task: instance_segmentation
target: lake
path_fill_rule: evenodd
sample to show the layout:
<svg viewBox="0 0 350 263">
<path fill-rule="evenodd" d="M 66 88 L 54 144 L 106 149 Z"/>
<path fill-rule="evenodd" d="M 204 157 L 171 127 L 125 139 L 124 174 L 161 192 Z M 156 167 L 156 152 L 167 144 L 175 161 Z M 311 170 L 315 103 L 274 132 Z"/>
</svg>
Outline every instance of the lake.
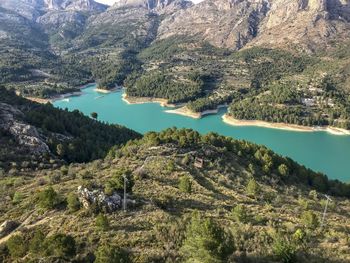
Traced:
<svg viewBox="0 0 350 263">
<path fill-rule="evenodd" d="M 191 128 L 203 134 L 210 132 L 216 132 L 222 135 L 229 136 L 238 139 L 244 139 L 259 144 L 265 145 L 281 155 L 287 156 L 304 165 L 314 170 L 327 174 L 329 178 L 350 182 L 350 136 L 342 136 L 332 135 L 326 132 L 297 132 L 258 127 L 235 127 L 224 123 L 221 118 L 225 111 L 223 108 L 218 114 L 207 116 L 201 119 L 193 119 L 189 117 L 166 113 L 169 108 L 165 108 L 156 103 L 138 104 L 134 104 L 130 105 L 122 100 L 123 91 L 106 94 L 102 94 L 94 91 L 95 85 L 91 85 L 82 90 L 83 95 L 55 101 L 54 106 L 61 108 L 67 108 L 71 110 L 77 109 L 89 116 L 91 112 L 97 112 L 99 120 L 107 122 L 120 124 L 137 131 L 143 133 L 150 131 L 160 131 L 168 127 Z"/>
</svg>

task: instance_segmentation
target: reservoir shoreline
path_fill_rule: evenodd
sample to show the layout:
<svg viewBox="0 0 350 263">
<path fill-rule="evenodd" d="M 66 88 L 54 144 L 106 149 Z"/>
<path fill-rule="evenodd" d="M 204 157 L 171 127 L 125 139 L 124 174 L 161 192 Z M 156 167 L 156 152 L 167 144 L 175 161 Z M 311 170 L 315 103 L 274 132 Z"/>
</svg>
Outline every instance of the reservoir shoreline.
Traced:
<svg viewBox="0 0 350 263">
<path fill-rule="evenodd" d="M 180 105 L 178 104 L 170 104 L 167 99 L 160 98 L 146 97 L 133 97 L 129 96 L 124 92 L 122 96 L 122 100 L 128 104 L 137 104 L 154 103 L 158 103 L 163 107 L 167 107 L 172 108 L 177 107 Z"/>
<path fill-rule="evenodd" d="M 99 120 L 109 123 L 122 125 L 144 134 L 151 131 L 159 132 L 170 127 L 187 128 L 195 130 L 203 134 L 214 132 L 219 134 L 237 139 L 250 141 L 261 145 L 265 145 L 279 154 L 289 157 L 311 169 L 327 174 L 330 178 L 339 179 L 346 182 L 350 180 L 347 172 L 350 168 L 348 156 L 350 155 L 350 136 L 336 136 L 324 131 L 318 131 L 309 127 L 303 127 L 308 128 L 315 132 L 300 132 L 269 128 L 262 128 L 253 125 L 246 126 L 231 126 L 222 121 L 222 117 L 227 110 L 222 109 L 216 114 L 212 114 L 200 119 L 196 119 L 188 117 L 184 117 L 178 114 L 170 114 L 165 111 L 169 110 L 173 110 L 177 108 L 165 108 L 153 100 L 147 100 L 137 101 L 139 105 L 130 105 L 122 98 L 124 90 L 111 93 L 104 95 L 95 91 L 96 86 L 91 86 L 83 91 L 83 96 L 76 96 L 68 99 L 58 100 L 54 102 L 54 106 L 59 108 L 73 110 L 78 110 L 89 116 L 91 112 L 97 112 L 99 116 Z"/>
<path fill-rule="evenodd" d="M 234 126 L 252 126 L 268 128 L 284 130 L 300 132 L 312 132 L 323 131 L 329 133 L 333 135 L 350 135 L 350 131 L 343 129 L 335 127 L 329 126 L 321 127 L 315 126 L 311 127 L 291 124 L 281 123 L 275 123 L 257 120 L 239 120 L 232 117 L 225 113 L 222 117 L 223 122 L 224 122 L 229 125 Z"/>
<path fill-rule="evenodd" d="M 90 87 L 94 85 L 96 85 L 96 83 L 92 82 L 94 83 L 90 83 L 80 86 L 81 87 L 77 88 L 77 91 L 59 94 L 46 99 L 45 98 L 33 97 L 23 97 L 25 98 L 32 101 L 42 104 L 52 103 L 59 100 L 66 99 L 70 97 L 80 96 L 84 94 L 82 91 L 82 90 Z"/>
<path fill-rule="evenodd" d="M 224 104 L 222 105 L 218 105 L 216 109 L 201 111 L 203 112 L 195 112 L 191 110 L 186 106 L 181 107 L 176 109 L 164 111 L 171 114 L 176 114 L 189 117 L 196 119 L 199 119 L 208 115 L 217 114 L 221 108 L 227 108 L 228 105 Z"/>
<path fill-rule="evenodd" d="M 239 120 L 234 118 L 226 113 L 222 117 L 222 121 L 227 124 L 232 126 L 249 127 L 249 126 L 283 130 L 297 132 L 326 132 L 334 135 L 343 136 L 350 135 L 350 131 L 341 128 L 330 126 L 305 126 L 283 123 L 275 123 L 258 120 Z M 205 116 L 217 114 L 221 108 L 228 108 L 227 104 L 218 105 L 216 109 L 210 110 L 206 110 L 202 112 L 195 112 L 191 110 L 184 104 L 170 104 L 167 99 L 162 98 L 144 97 L 133 97 L 129 96 L 124 92 L 122 95 L 122 100 L 128 104 L 136 104 L 157 103 L 164 107 L 176 109 L 165 110 L 166 113 L 171 114 L 176 114 L 196 119 L 200 119 Z M 79 87 L 79 91 L 66 93 L 58 95 L 48 99 L 44 99 L 35 97 L 27 97 L 25 98 L 45 105 L 48 102 L 52 103 L 56 101 L 66 99 L 70 97 L 80 96 L 84 94 L 82 90 L 97 84 L 95 83 L 90 83 Z M 95 92 L 107 94 L 114 92 L 124 90 L 120 87 L 116 87 L 116 88 L 109 90 L 94 88 Z"/>
</svg>

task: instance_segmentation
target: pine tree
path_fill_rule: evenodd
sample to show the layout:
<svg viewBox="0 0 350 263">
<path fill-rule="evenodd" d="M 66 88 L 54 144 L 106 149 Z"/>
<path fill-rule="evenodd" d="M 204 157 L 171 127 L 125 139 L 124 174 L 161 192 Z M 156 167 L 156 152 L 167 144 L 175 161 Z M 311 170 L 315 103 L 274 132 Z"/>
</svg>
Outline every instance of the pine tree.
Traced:
<svg viewBox="0 0 350 263">
<path fill-rule="evenodd" d="M 232 253 L 233 249 L 233 244 L 231 236 L 229 235 L 212 220 L 207 218 L 203 218 L 196 212 L 192 217 L 191 221 L 187 227 L 186 236 L 182 247 L 181 252 L 187 262 L 208 263 L 219 263 L 226 262 L 227 257 Z"/>
<path fill-rule="evenodd" d="M 257 183 L 254 178 L 251 178 L 248 182 L 246 189 L 247 194 L 252 197 L 256 197 L 259 192 L 260 192 L 260 188 L 258 184 Z"/>
</svg>

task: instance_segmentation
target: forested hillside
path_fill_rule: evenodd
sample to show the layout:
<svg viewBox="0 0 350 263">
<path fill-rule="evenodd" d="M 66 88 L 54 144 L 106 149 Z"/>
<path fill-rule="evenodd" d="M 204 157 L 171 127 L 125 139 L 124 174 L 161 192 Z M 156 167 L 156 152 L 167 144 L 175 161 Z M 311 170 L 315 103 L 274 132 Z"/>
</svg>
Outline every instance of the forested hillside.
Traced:
<svg viewBox="0 0 350 263">
<path fill-rule="evenodd" d="M 51 104 L 38 104 L 17 96 L 13 91 L 9 91 L 0 87 L 0 114 L 1 118 L 0 123 L 0 128 L 2 145 L 0 155 L 0 166 L 2 169 L 16 171 L 16 170 L 52 166 L 56 166 L 63 161 L 70 162 L 86 162 L 105 157 L 112 146 L 123 144 L 132 139 L 140 137 L 138 133 L 121 126 L 102 123 L 85 116 L 79 111 L 70 112 L 54 108 Z"/>
<path fill-rule="evenodd" d="M 328 0 L 299 1 L 281 0 L 205 0 L 197 5 L 185 0 L 120 0 L 110 8 L 91 0 L 0 0 L 0 262 L 151 263 L 243 263 L 269 262 L 350 263 L 350 183 L 333 180 L 263 146 L 213 133 L 202 135 L 193 130 L 170 128 L 161 132 L 152 132 L 142 135 L 125 127 L 101 122 L 96 111 L 85 117 L 82 112 L 57 109 L 51 103 L 39 104 L 26 99 L 30 97 L 50 98 L 60 93 L 76 91 L 82 85 L 93 82 L 101 89 L 112 90 L 116 85 L 123 86 L 128 97 L 164 98 L 170 103 L 179 104 L 196 113 L 228 104 L 228 115 L 237 119 L 279 122 L 310 126 L 334 126 L 350 130 L 350 53 L 348 48 L 350 32 L 350 5 L 348 1 Z"/>
<path fill-rule="evenodd" d="M 231 104 L 229 114 L 236 119 L 257 120 L 312 126 L 332 126 L 349 129 L 350 109 L 348 36 L 350 31 L 348 4 L 332 0 L 316 2 L 301 1 L 297 3 L 285 0 L 271 1 L 204 1 L 196 6 L 186 0 L 158 1 L 120 1 L 110 8 L 100 6 L 92 1 L 48 6 L 39 1 L 30 3 L 20 0 L 17 9 L 7 1 L 0 5 L 1 20 L 0 73 L 0 82 L 8 88 L 14 88 L 25 96 L 51 97 L 58 93 L 73 91 L 85 83 L 96 81 L 101 89 L 113 89 L 116 85 L 125 87 L 129 97 L 156 97 L 168 99 L 169 103 L 185 103 L 188 109 L 195 112 L 215 109 L 221 104 Z M 280 24 L 284 30 L 279 30 L 276 24 Z M 286 20 L 280 21 L 282 15 Z"/>
<path fill-rule="evenodd" d="M 40 260 L 66 262 L 205 262 L 346 262 L 350 260 L 349 245 L 349 205 L 350 185 L 330 180 L 297 164 L 291 160 L 277 155 L 264 147 L 214 134 L 201 135 L 191 130 L 169 129 L 159 133 L 148 133 L 142 139 L 131 141 L 123 147 L 112 150 L 106 159 L 86 164 L 73 164 L 56 169 L 45 169 L 34 172 L 23 171 L 9 177 L 5 171 L 0 178 L 1 195 L 0 222 L 6 220 L 10 230 L 0 237 L 0 259 L 4 262 L 27 260 L 34 261 Z M 105 199 L 104 195 L 111 198 L 123 195 L 123 176 L 127 177 L 127 212 L 122 212 L 121 207 L 111 210 L 102 203 L 120 199 Z M 322 225 L 322 213 L 326 204 L 324 193 L 332 194 L 332 200 L 328 205 L 327 215 Z M 99 194 L 100 201 L 92 201 L 86 197 L 85 192 L 90 195 Z"/>
</svg>

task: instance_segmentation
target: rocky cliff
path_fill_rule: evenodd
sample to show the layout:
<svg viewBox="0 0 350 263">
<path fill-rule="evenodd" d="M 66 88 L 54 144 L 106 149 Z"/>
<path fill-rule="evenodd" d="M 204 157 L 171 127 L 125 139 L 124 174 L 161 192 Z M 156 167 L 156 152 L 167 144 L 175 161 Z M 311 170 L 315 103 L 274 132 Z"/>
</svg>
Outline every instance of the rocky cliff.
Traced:
<svg viewBox="0 0 350 263">
<path fill-rule="evenodd" d="M 44 139 L 39 133 L 37 129 L 33 126 L 28 124 L 21 120 L 25 116 L 22 112 L 16 108 L 8 104 L 0 103 L 0 128 L 2 131 L 12 135 L 19 145 L 28 148 L 32 154 L 41 154 L 50 152 L 49 148 Z"/>
<path fill-rule="evenodd" d="M 311 50 L 329 43 L 330 39 L 346 39 L 349 35 L 349 1 L 329 0 L 300 0 L 296 1 L 292 0 L 207 0 L 188 9 L 174 14 L 163 21 L 159 31 L 159 38 L 163 39 L 173 35 L 189 35 L 196 36 L 217 46 L 239 49 L 251 42 L 251 45 L 266 45 L 278 47 L 285 47 L 291 44 L 300 45 Z"/>
<path fill-rule="evenodd" d="M 187 8 L 193 5 L 194 4 L 190 1 L 186 0 L 119 0 L 119 1 L 115 3 L 112 7 L 113 8 L 141 8 L 146 9 L 153 12 L 164 13 L 172 13 L 178 10 Z"/>
<path fill-rule="evenodd" d="M 48 9 L 61 10 L 70 10 L 89 11 L 102 11 L 106 10 L 107 7 L 104 5 L 96 2 L 92 0 L 44 0 L 45 4 L 45 5 Z"/>
</svg>

